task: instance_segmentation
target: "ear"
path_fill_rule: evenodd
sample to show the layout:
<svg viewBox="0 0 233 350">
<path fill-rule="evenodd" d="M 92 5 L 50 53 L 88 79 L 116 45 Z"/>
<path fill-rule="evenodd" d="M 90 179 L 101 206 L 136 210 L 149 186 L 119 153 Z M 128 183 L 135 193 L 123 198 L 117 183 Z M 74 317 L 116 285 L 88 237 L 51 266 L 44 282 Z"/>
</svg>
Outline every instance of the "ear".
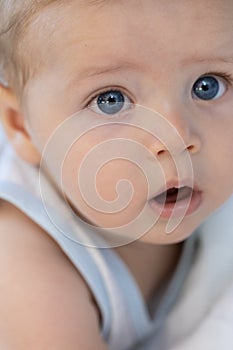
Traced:
<svg viewBox="0 0 233 350">
<path fill-rule="evenodd" d="M 24 116 L 22 115 L 18 100 L 12 89 L 0 85 L 0 116 L 3 127 L 8 138 L 19 157 L 30 164 L 37 165 L 40 163 L 40 155 L 38 151 L 34 145 L 26 129 Z"/>
</svg>

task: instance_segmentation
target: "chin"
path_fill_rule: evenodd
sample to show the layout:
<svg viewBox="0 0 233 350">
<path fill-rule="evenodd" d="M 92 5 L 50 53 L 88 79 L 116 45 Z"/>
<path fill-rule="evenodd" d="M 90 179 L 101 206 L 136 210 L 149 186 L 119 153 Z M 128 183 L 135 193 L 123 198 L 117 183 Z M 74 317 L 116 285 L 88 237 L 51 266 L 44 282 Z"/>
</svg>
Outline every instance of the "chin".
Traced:
<svg viewBox="0 0 233 350">
<path fill-rule="evenodd" d="M 185 240 L 191 236 L 198 228 L 204 220 L 198 221 L 194 220 L 190 220 L 189 221 L 187 217 L 181 221 L 177 226 L 170 226 L 172 228 L 168 234 L 168 221 L 161 224 L 160 222 L 155 224 L 150 230 L 139 238 L 140 241 L 145 243 L 159 245 L 163 245 L 176 244 L 181 242 Z"/>
</svg>

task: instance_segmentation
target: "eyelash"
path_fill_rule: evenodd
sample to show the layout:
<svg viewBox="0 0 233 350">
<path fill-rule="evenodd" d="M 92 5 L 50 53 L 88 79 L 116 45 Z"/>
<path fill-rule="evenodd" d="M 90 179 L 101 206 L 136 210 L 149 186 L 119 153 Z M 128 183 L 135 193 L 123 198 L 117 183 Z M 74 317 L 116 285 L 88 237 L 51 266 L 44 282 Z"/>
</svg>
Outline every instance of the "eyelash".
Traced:
<svg viewBox="0 0 233 350">
<path fill-rule="evenodd" d="M 104 94 L 112 90 L 117 90 L 121 92 L 122 94 L 126 94 L 133 104 L 133 99 L 128 92 L 124 92 L 126 91 L 122 88 L 118 86 L 109 86 L 99 91 L 90 97 L 89 98 L 87 102 L 85 103 L 85 107 L 88 108 L 91 104 L 96 99 L 102 94 Z M 233 86 L 233 78 L 232 74 L 225 72 L 216 71 L 214 72 L 213 71 L 205 73 L 198 78 L 196 79 L 207 76 L 214 76 L 222 79 L 225 80 L 228 85 Z"/>
<path fill-rule="evenodd" d="M 225 80 L 225 82 L 226 82 L 228 86 L 233 86 L 233 78 L 232 74 L 225 72 L 219 72 L 221 71 L 216 72 L 215 70 L 215 72 L 211 71 L 213 72 L 208 72 L 200 76 L 200 78 L 203 78 L 207 76 L 212 76 Z"/>
<path fill-rule="evenodd" d="M 87 102 L 85 103 L 86 107 L 89 107 L 91 104 L 96 99 L 101 95 L 109 92 L 110 91 L 119 91 L 123 94 L 127 95 L 127 96 L 132 103 L 134 103 L 134 99 L 130 96 L 129 92 L 126 92 L 122 87 L 118 86 L 111 86 L 104 88 L 96 93 L 90 97 L 89 98 Z"/>
<path fill-rule="evenodd" d="M 209 77 L 209 75 L 218 77 L 224 79 L 229 85 L 233 85 L 233 77 L 230 73 L 224 72 L 208 72 L 201 76 L 203 77 L 208 75 Z"/>
</svg>

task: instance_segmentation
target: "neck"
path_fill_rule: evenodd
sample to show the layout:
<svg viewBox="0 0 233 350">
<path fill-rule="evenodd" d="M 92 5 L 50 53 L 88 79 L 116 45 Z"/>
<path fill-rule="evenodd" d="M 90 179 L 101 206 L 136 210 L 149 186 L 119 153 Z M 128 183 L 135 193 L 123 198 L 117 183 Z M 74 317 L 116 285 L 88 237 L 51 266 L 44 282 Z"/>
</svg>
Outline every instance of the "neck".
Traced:
<svg viewBox="0 0 233 350">
<path fill-rule="evenodd" d="M 180 256 L 182 247 L 182 243 L 178 244 L 163 246 L 159 246 L 143 243 L 137 241 L 128 245 L 116 248 L 116 251 L 120 256 L 128 267 L 137 283 L 146 302 L 149 302 L 153 296 L 159 289 L 170 277 L 176 266 Z"/>
</svg>

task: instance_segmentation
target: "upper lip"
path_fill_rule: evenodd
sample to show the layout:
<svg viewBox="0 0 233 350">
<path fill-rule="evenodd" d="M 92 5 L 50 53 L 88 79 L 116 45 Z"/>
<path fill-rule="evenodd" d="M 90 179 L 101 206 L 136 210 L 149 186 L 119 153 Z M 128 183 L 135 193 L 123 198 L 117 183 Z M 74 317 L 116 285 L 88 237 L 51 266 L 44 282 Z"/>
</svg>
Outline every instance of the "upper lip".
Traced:
<svg viewBox="0 0 233 350">
<path fill-rule="evenodd" d="M 195 191 L 200 191 L 198 187 L 191 178 L 186 178 L 188 179 L 182 179 L 178 180 L 178 179 L 167 181 L 159 190 L 154 193 L 152 198 L 154 198 L 169 190 L 169 189 L 176 188 L 178 189 L 183 187 L 187 187 L 191 188 Z"/>
</svg>

